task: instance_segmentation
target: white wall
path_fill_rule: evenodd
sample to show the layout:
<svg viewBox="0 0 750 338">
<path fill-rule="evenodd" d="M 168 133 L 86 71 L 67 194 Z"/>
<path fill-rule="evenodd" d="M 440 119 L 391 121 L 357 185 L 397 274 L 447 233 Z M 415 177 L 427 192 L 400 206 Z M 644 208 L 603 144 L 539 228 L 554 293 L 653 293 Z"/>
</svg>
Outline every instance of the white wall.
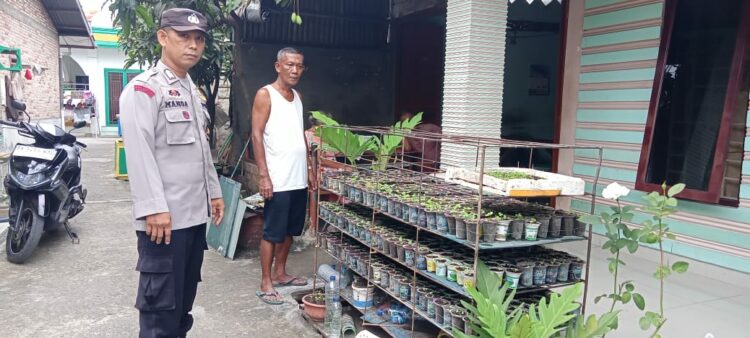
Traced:
<svg viewBox="0 0 750 338">
<path fill-rule="evenodd" d="M 102 131 L 109 132 L 116 132 L 117 127 L 106 127 L 105 94 L 105 76 L 104 71 L 106 68 L 119 69 L 123 69 L 125 57 L 125 53 L 122 50 L 114 48 L 102 48 L 100 47 L 94 50 L 76 49 L 69 50 L 69 54 L 81 67 L 89 78 L 89 87 L 96 98 L 96 109 L 98 121 Z M 129 69 L 139 69 L 135 65 Z M 68 53 L 68 51 L 63 51 L 63 53 Z"/>
</svg>

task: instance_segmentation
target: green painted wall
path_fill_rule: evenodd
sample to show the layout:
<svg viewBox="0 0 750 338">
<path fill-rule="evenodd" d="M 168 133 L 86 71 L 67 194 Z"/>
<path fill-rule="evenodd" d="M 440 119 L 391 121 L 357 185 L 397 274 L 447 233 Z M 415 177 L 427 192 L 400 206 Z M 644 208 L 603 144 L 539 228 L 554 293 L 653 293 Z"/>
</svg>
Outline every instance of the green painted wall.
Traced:
<svg viewBox="0 0 750 338">
<path fill-rule="evenodd" d="M 604 165 L 601 169 L 600 178 L 632 185 L 636 179 L 640 153 L 644 132 L 637 127 L 645 125 L 648 113 L 645 109 L 606 109 L 608 102 L 650 102 L 652 88 L 647 88 L 598 90 L 579 90 L 577 97 L 579 103 L 594 103 L 604 108 L 592 109 L 578 109 L 576 116 L 578 124 L 575 131 L 576 139 L 589 142 L 617 142 L 632 149 L 606 149 L 603 153 Z M 695 259 L 750 273 L 750 258 L 720 249 L 725 246 L 750 251 L 750 231 L 741 229 L 750 229 L 741 225 L 750 223 L 750 209 L 707 204 L 688 201 L 680 201 L 679 211 L 714 219 L 730 229 L 720 227 L 714 222 L 695 220 L 686 221 L 670 220 L 671 229 L 678 234 L 678 239 L 667 243 L 668 251 Z M 583 25 L 586 30 L 661 18 L 663 3 L 655 3 L 585 16 Z M 609 33 L 585 36 L 582 40 L 582 48 L 607 46 L 638 41 L 659 39 L 660 27 L 648 26 L 624 30 L 616 29 Z M 654 81 L 655 68 L 617 69 L 579 74 L 580 84 L 617 83 L 628 81 Z M 581 66 L 598 65 L 634 61 L 655 61 L 658 55 L 658 47 L 585 54 L 581 56 Z M 587 164 L 598 158 L 598 152 L 590 150 L 575 150 L 576 162 L 573 167 L 573 174 L 592 177 L 596 174 L 596 166 Z M 623 0 L 586 0 L 585 9 L 592 9 L 626 2 Z M 641 205 L 646 192 L 632 191 L 623 201 Z M 750 200 L 750 182 L 744 182 L 740 189 L 740 198 L 745 201 Z M 588 212 L 590 207 L 588 202 L 574 200 L 572 206 L 575 211 Z M 680 234 L 685 238 L 697 238 L 714 244 L 699 245 L 679 240 Z M 646 214 L 638 211 L 634 220 L 637 224 L 650 217 Z M 750 175 L 750 161 L 744 160 L 742 171 L 743 175 Z M 744 150 L 750 153 L 750 137 L 746 137 Z M 627 125 L 628 131 L 609 127 L 618 124 Z M 600 212 L 610 207 L 600 203 L 596 209 Z M 605 185 L 600 184 L 595 192 L 600 196 Z M 615 163 L 633 169 L 627 169 L 611 166 Z M 587 191 L 592 191 L 592 185 L 587 183 Z M 602 233 L 602 227 L 595 227 L 595 231 Z M 750 113 L 746 124 L 750 129 Z"/>
</svg>

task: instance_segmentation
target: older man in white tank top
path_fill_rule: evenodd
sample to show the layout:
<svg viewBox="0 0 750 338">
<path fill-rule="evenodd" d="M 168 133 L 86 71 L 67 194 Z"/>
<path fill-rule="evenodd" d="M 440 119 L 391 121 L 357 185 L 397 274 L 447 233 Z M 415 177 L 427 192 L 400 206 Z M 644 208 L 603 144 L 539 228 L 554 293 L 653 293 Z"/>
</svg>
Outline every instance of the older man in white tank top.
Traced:
<svg viewBox="0 0 750 338">
<path fill-rule="evenodd" d="M 307 280 L 287 274 L 285 267 L 293 236 L 301 236 L 306 216 L 308 183 L 315 190 L 314 174 L 310 170 L 307 145 L 304 135 L 303 118 L 303 106 L 300 94 L 294 89 L 305 69 L 303 54 L 296 49 L 288 47 L 278 51 L 275 67 L 278 74 L 276 81 L 258 90 L 252 107 L 252 139 L 255 158 L 260 174 L 259 183 L 260 193 L 266 200 L 264 208 L 264 228 L 260 251 L 261 255 L 262 275 L 260 289 L 255 294 L 265 303 L 275 305 L 283 303 L 275 288 L 286 286 L 302 286 L 307 284 Z"/>
</svg>

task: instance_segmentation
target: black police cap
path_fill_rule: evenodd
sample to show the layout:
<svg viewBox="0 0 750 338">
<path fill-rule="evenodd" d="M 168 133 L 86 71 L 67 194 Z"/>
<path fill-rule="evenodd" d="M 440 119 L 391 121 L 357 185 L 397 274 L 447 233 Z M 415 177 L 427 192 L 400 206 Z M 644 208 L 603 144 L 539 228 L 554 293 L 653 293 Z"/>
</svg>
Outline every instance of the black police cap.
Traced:
<svg viewBox="0 0 750 338">
<path fill-rule="evenodd" d="M 173 8 L 164 11 L 161 16 L 160 28 L 169 28 L 183 32 L 196 30 L 207 34 L 208 26 L 206 17 L 202 14 L 191 9 L 183 8 Z"/>
</svg>

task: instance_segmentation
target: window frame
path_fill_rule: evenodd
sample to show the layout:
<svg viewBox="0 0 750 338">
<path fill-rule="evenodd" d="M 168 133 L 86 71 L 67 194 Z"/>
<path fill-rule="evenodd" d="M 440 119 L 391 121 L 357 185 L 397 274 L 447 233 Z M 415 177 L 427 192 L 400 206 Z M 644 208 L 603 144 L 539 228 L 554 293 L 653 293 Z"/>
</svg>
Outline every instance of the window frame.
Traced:
<svg viewBox="0 0 750 338">
<path fill-rule="evenodd" d="M 742 19 L 749 17 L 750 1 L 742 1 L 740 18 L 737 37 L 735 41 L 735 50 L 731 60 L 730 72 L 723 106 L 721 122 L 714 155 L 711 175 L 707 190 L 702 190 L 687 188 L 680 194 L 678 198 L 707 203 L 737 206 L 740 200 L 729 200 L 721 198 L 721 191 L 729 143 L 731 124 L 742 75 L 745 65 L 743 65 L 744 54 L 747 47 L 750 27 L 750 19 Z M 651 96 L 635 185 L 636 189 L 642 191 L 661 191 L 661 184 L 651 183 L 646 181 L 652 142 L 661 92 L 665 66 L 668 55 L 671 37 L 674 26 L 678 0 L 666 0 L 662 17 L 662 31 Z"/>
</svg>

